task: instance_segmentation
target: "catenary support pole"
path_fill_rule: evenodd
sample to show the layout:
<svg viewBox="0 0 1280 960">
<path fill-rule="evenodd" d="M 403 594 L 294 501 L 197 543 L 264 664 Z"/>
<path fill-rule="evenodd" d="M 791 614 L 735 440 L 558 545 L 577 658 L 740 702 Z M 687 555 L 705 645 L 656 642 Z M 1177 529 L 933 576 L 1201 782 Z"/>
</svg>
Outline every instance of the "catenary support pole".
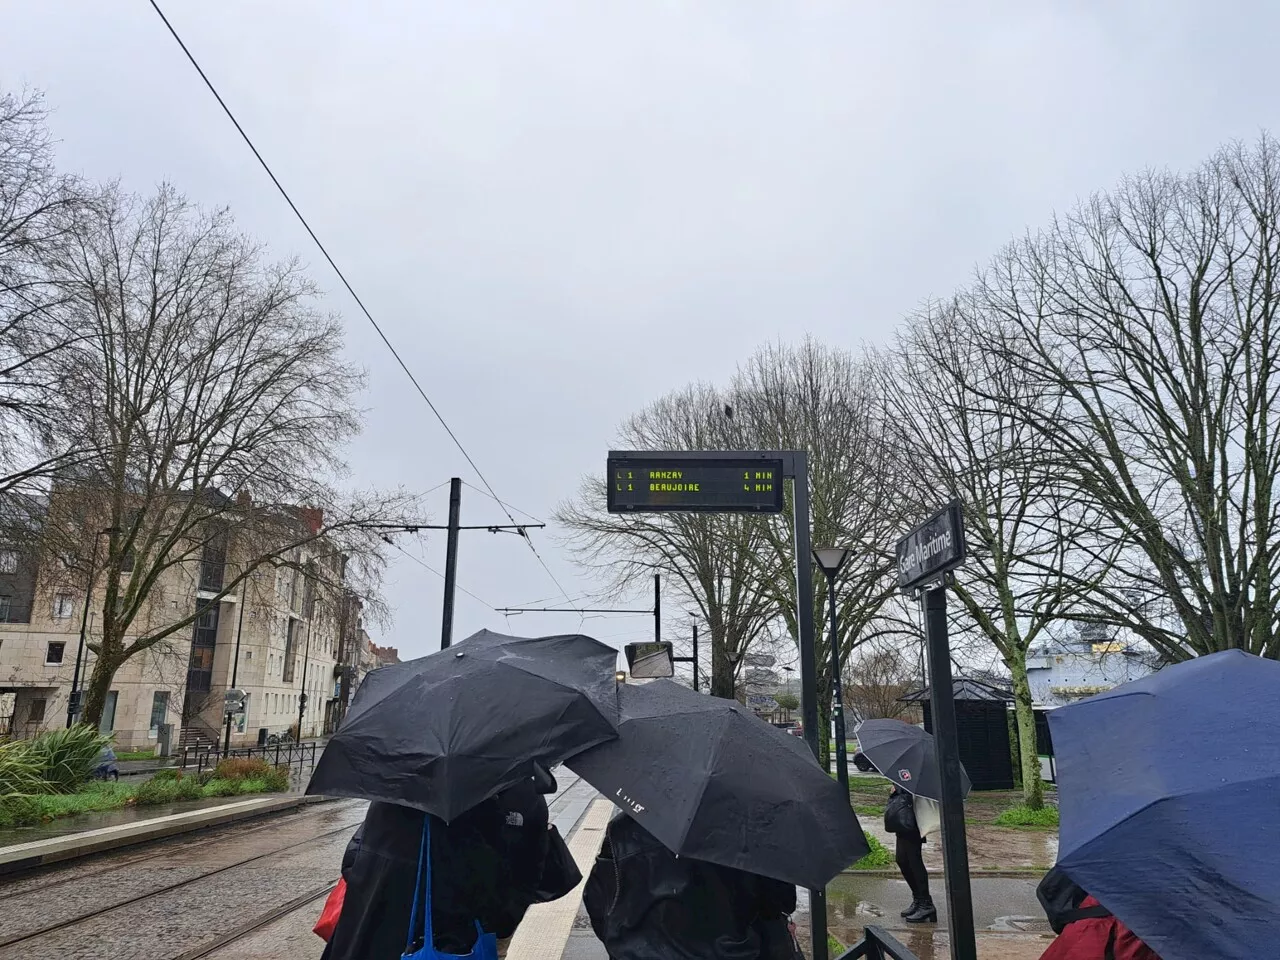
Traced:
<svg viewBox="0 0 1280 960">
<path fill-rule="evenodd" d="M 810 522 L 809 483 L 806 451 L 795 451 L 792 456 L 794 528 L 794 546 L 796 561 L 796 606 L 801 675 L 802 711 L 805 738 L 816 759 L 820 756 L 818 736 L 826 733 L 818 729 L 817 681 L 813 597 L 813 570 Z M 809 889 L 812 939 L 811 950 L 812 960 L 828 960 L 826 901 L 825 889 Z"/>
<path fill-rule="evenodd" d="M 78 712 L 82 695 L 80 688 L 80 677 L 86 641 L 88 612 L 91 604 L 96 563 L 97 541 L 95 537 L 90 561 L 86 594 L 83 604 L 82 619 L 70 693 L 68 700 L 66 727 L 69 729 L 75 722 L 75 717 Z"/>
<path fill-rule="evenodd" d="M 660 574 L 654 574 L 654 605 L 653 609 L 654 621 L 654 642 L 661 642 L 661 578 Z"/>
<path fill-rule="evenodd" d="M 945 585 L 940 584 L 925 590 L 923 601 L 930 673 L 933 732 L 941 777 L 941 812 L 945 878 L 952 960 L 973 960 L 977 959 L 972 896 L 970 882 L 959 748 L 947 624 Z"/>
<path fill-rule="evenodd" d="M 450 491 L 447 536 L 442 623 L 441 650 L 451 647 L 452 639 L 457 573 L 457 560 L 460 519 L 460 502 L 462 482 L 460 478 L 451 478 L 450 483 Z"/>
<path fill-rule="evenodd" d="M 694 692 L 699 692 L 699 647 L 698 643 L 699 631 L 697 622 L 695 621 L 692 626 L 692 632 L 693 688 Z"/>
</svg>

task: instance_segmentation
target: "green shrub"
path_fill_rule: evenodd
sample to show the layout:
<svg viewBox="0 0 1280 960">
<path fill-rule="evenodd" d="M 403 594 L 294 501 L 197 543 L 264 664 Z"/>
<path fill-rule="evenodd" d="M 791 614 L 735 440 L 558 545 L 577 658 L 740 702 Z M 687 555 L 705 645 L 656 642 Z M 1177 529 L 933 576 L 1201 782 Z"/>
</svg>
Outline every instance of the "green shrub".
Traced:
<svg viewBox="0 0 1280 960">
<path fill-rule="evenodd" d="M 1059 809 L 1051 804 L 1036 810 L 1020 805 L 1008 809 L 1001 813 L 994 821 L 996 826 L 1017 827 L 1058 828 L 1059 824 Z"/>
<path fill-rule="evenodd" d="M 201 799 L 204 795 L 203 790 L 203 786 L 195 777 L 182 777 L 176 781 L 175 800 L 190 800 Z"/>
<path fill-rule="evenodd" d="M 260 779 L 268 775 L 272 767 L 266 760 L 258 758 L 228 758 L 218 764 L 215 773 L 215 778 L 236 781 L 248 779 Z"/>
<path fill-rule="evenodd" d="M 215 777 L 202 787 L 203 797 L 226 797 L 238 795 L 240 781 Z"/>
<path fill-rule="evenodd" d="M 265 782 L 265 790 L 269 792 L 285 792 L 289 790 L 290 784 L 290 777 L 288 768 L 283 766 L 278 766 L 271 769 L 263 779 Z"/>
<path fill-rule="evenodd" d="M 160 781 L 179 780 L 184 778 L 184 772 L 176 768 L 168 768 L 159 770 L 153 775 L 153 779 Z"/>
<path fill-rule="evenodd" d="M 27 748 L 40 765 L 41 776 L 56 793 L 72 793 L 91 778 L 103 748 L 111 743 L 110 737 L 103 736 L 93 727 L 86 724 L 78 724 L 68 729 L 49 731 L 30 740 Z"/>
<path fill-rule="evenodd" d="M 895 861 L 894 854 L 887 849 L 875 836 L 867 833 L 866 838 L 870 849 L 869 853 L 853 865 L 853 869 L 878 869 L 894 865 Z"/>
<path fill-rule="evenodd" d="M 32 825 L 40 822 L 41 817 L 40 809 L 34 796 L 15 795 L 0 799 L 0 828 L 5 828 Z"/>
<path fill-rule="evenodd" d="M 16 740 L 14 741 L 0 741 L 0 803 L 48 791 L 48 785 L 41 776 L 41 764 L 30 748 L 30 741 Z"/>
<path fill-rule="evenodd" d="M 846 949 L 845 945 L 833 935 L 828 934 L 827 938 L 828 952 L 828 957 L 832 958 L 836 958 L 842 955 Z"/>
<path fill-rule="evenodd" d="M 246 779 L 238 782 L 238 792 L 241 794 L 257 794 L 267 792 L 267 784 L 265 779 Z"/>
<path fill-rule="evenodd" d="M 178 796 L 179 785 L 183 782 L 172 778 L 166 779 L 152 777 L 145 781 L 137 788 L 136 797 L 136 803 L 141 806 L 156 805 L 173 802 Z"/>
</svg>

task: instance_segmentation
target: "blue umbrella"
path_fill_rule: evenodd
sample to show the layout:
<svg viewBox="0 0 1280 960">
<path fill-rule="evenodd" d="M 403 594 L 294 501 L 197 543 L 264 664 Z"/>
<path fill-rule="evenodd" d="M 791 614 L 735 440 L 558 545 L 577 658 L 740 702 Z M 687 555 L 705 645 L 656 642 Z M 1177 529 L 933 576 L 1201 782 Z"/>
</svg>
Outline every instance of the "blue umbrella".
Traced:
<svg viewBox="0 0 1280 960">
<path fill-rule="evenodd" d="M 1184 663 L 1051 713 L 1050 726 L 1058 762 L 1061 817 L 1059 866 L 1166 960 L 1247 960 L 1276 955 L 1280 918 L 1280 663 L 1229 650 Z"/>
</svg>

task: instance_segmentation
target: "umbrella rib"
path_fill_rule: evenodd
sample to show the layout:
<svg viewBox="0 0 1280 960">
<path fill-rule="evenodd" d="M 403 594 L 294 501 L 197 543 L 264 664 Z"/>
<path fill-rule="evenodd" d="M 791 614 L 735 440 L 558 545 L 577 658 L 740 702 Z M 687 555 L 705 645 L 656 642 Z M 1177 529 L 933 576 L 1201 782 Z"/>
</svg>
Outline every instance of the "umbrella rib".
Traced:
<svg viewBox="0 0 1280 960">
<path fill-rule="evenodd" d="M 728 725 L 727 721 L 722 727 L 714 748 L 708 760 L 708 768 L 692 806 L 692 813 L 679 840 L 678 847 L 683 849 L 697 817 L 697 812 L 700 807 L 711 780 L 711 775 L 722 752 L 726 729 Z M 672 851 L 679 855 L 679 851 Z"/>
</svg>

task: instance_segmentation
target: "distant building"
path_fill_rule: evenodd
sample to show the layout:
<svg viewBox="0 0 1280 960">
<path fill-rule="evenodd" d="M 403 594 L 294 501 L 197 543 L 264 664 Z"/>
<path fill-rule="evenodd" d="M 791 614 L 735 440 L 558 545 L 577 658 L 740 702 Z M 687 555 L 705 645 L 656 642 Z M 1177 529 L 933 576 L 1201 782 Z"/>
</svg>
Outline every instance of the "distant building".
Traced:
<svg viewBox="0 0 1280 960">
<path fill-rule="evenodd" d="M 218 598 L 226 581 L 240 570 L 242 544 L 232 532 L 210 537 L 200 554 L 162 571 L 124 641 L 196 614 L 194 621 L 160 643 L 131 657 L 114 673 L 99 729 L 115 735 L 118 747 L 133 750 L 155 747 L 164 727 L 172 731 L 171 744 L 222 741 L 224 702 L 234 668 L 237 688 L 247 692 L 246 712 L 233 718 L 232 743 L 247 744 L 301 725 L 301 737 L 318 735 L 333 724 L 340 690 L 332 682 L 345 655 L 340 639 L 348 618 L 342 600 L 346 560 L 320 537 L 295 550 L 278 566 L 263 566 L 233 591 Z M 83 691 L 97 659 L 89 646 L 100 633 L 94 622 L 105 602 L 100 580 L 85 617 L 85 576 L 42 550 L 37 539 L 17 537 L 0 522 L 0 737 L 27 737 L 64 726 L 82 619 L 88 633 L 80 679 Z M 295 511 L 298 523 L 316 533 L 323 521 L 317 511 Z M 238 669 L 232 664 L 238 646 Z"/>
<path fill-rule="evenodd" d="M 1150 650 L 1118 638 L 1114 629 L 1087 624 L 1059 638 L 1031 647 L 1027 657 L 1027 672 L 1034 704 L 1037 709 L 1052 709 L 1107 691 L 1118 685 L 1147 676 L 1159 668 L 1159 659 Z"/>
</svg>

